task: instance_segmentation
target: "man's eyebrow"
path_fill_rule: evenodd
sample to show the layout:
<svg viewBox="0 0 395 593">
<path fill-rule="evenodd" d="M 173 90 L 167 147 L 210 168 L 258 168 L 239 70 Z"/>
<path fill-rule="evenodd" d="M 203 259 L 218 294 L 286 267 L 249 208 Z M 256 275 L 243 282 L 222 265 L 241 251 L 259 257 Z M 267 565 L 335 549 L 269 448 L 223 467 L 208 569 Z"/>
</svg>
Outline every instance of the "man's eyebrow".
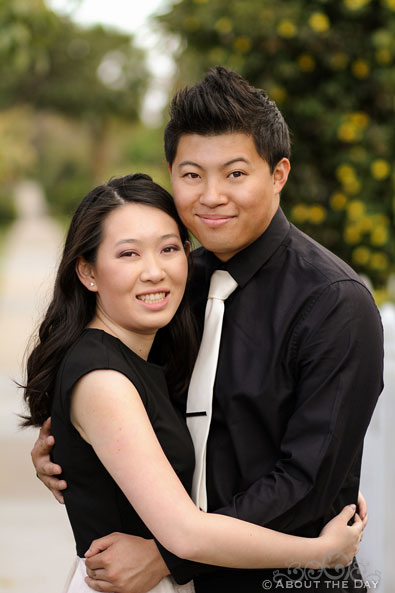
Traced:
<svg viewBox="0 0 395 593">
<path fill-rule="evenodd" d="M 237 162 L 243 162 L 247 164 L 250 164 L 250 161 L 246 158 L 242 156 L 238 157 L 236 157 L 227 162 L 223 164 L 223 168 L 224 168 Z"/>
<path fill-rule="evenodd" d="M 221 168 L 224 168 L 228 166 L 237 162 L 243 162 L 250 165 L 250 161 L 246 158 L 242 156 L 238 156 L 226 162 L 222 165 L 221 164 Z M 181 162 L 178 166 L 180 168 L 184 166 L 193 166 L 201 169 L 202 168 L 199 164 L 189 160 L 186 160 Z"/>
<path fill-rule="evenodd" d="M 199 168 L 203 168 L 200 165 L 192 161 L 186 160 L 184 161 L 182 161 L 178 166 L 178 168 L 180 168 L 184 166 L 193 166 Z"/>
</svg>

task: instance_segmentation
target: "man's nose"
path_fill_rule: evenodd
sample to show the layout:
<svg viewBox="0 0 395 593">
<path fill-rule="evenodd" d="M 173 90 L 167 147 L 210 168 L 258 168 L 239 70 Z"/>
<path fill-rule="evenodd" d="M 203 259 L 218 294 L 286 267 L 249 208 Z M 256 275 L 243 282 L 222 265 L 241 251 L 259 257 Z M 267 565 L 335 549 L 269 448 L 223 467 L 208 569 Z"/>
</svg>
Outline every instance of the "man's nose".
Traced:
<svg viewBox="0 0 395 593">
<path fill-rule="evenodd" d="M 220 205 L 225 204 L 228 200 L 227 196 L 219 182 L 212 181 L 205 184 L 200 196 L 200 203 L 208 207 L 213 208 Z"/>
</svg>

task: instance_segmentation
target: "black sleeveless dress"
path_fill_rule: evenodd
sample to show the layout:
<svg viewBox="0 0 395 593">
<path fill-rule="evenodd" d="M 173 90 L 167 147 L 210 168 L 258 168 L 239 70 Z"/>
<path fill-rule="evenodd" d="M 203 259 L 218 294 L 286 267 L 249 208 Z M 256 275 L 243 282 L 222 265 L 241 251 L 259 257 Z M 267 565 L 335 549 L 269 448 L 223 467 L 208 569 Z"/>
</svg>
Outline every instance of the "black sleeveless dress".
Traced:
<svg viewBox="0 0 395 593">
<path fill-rule="evenodd" d="M 92 447 L 84 441 L 70 421 L 71 392 L 77 381 L 86 374 L 96 369 L 109 369 L 119 371 L 131 381 L 139 393 L 162 448 L 186 490 L 190 493 L 194 464 L 194 453 L 192 441 L 181 413 L 175 408 L 170 400 L 164 375 L 160 367 L 142 359 L 116 338 L 101 330 L 87 328 L 66 354 L 59 369 L 52 408 L 52 432 L 55 438 L 55 446 L 53 450 L 53 461 L 61 465 L 63 470 L 62 477 L 68 482 L 68 487 L 64 492 L 64 500 L 76 543 L 77 555 L 83 557 L 92 540 L 116 531 L 152 539 L 151 534 L 96 455 Z"/>
</svg>

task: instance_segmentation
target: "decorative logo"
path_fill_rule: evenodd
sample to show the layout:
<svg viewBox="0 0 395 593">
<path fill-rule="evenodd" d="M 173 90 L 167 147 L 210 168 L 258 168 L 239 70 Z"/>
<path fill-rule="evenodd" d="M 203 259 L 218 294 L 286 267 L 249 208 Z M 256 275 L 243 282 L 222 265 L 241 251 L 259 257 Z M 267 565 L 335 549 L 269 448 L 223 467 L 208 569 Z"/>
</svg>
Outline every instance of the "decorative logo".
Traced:
<svg viewBox="0 0 395 593">
<path fill-rule="evenodd" d="M 317 562 L 311 563 L 311 567 L 307 568 L 302 567 L 300 563 L 291 563 L 288 568 L 282 571 L 278 570 L 274 571 L 273 578 L 262 581 L 262 588 L 265 590 L 299 589 L 300 590 L 304 588 L 313 590 L 328 591 L 341 588 L 345 589 L 349 588 L 349 584 L 353 582 L 353 588 L 363 591 L 377 590 L 381 579 L 381 573 L 377 570 L 368 574 L 368 563 L 359 562 L 359 566 L 356 562 L 348 566 L 343 565 L 347 562 L 347 557 L 341 553 L 336 553 L 332 552 L 326 556 L 321 564 Z M 332 568 L 327 568 L 334 565 L 334 554 L 336 554 L 336 565 Z M 367 576 L 362 577 L 361 572 Z M 339 562 L 343 559 L 343 563 Z"/>
</svg>

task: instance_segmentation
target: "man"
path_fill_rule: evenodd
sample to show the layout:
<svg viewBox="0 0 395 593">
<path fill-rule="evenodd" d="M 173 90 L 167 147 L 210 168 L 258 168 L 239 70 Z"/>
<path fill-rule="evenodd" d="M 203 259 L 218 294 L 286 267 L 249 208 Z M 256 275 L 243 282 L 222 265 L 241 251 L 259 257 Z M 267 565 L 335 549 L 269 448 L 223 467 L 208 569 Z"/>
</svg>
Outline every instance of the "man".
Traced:
<svg viewBox="0 0 395 593">
<path fill-rule="evenodd" d="M 208 509 L 290 533 L 315 537 L 325 523 L 346 504 L 357 501 L 363 439 L 382 386 L 382 327 L 372 296 L 360 278 L 343 262 L 291 225 L 279 207 L 280 194 L 288 178 L 290 149 L 288 129 L 279 110 L 263 91 L 249 86 L 242 76 L 218 66 L 201 82 L 176 94 L 172 102 L 170 120 L 165 132 L 165 149 L 176 206 L 184 223 L 204 246 L 194 253 L 194 270 L 190 293 L 201 328 L 211 275 L 217 268 L 226 270 L 239 285 L 226 301 L 206 459 L 206 480 Z M 300 590 L 328 590 L 328 581 L 338 590 L 361 590 L 357 566 L 337 574 L 329 571 L 315 573 L 312 579 L 303 571 L 280 575 L 272 571 L 227 570 L 195 564 L 174 557 L 152 541 L 145 542 L 123 534 L 113 534 L 91 545 L 91 553 L 106 550 L 87 561 L 90 586 L 99 591 L 143 592 L 154 586 L 160 577 L 171 572 L 179 584 L 194 578 L 197 593 L 244 593 L 260 591 L 264 588 L 285 588 L 289 582 Z M 47 457 L 52 441 L 45 429 L 32 453 L 39 475 L 52 489 L 59 487 Z"/>
</svg>

